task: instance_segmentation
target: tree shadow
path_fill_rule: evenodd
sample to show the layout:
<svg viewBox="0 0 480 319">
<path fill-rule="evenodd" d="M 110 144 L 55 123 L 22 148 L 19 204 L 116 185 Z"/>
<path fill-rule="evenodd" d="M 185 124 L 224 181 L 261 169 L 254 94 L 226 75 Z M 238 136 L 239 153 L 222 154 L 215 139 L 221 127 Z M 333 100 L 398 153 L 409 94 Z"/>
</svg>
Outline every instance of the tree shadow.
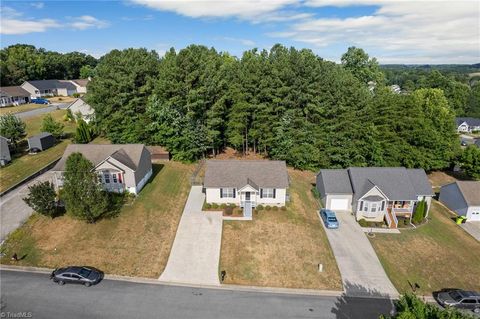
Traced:
<svg viewBox="0 0 480 319">
<path fill-rule="evenodd" d="M 380 315 L 392 315 L 394 312 L 394 304 L 390 296 L 382 293 L 376 290 L 372 290 L 362 286 L 348 282 L 346 282 L 344 286 L 345 292 L 336 300 L 334 308 L 330 311 L 337 316 L 335 317 L 340 319 L 367 318 L 379 318 Z"/>
</svg>

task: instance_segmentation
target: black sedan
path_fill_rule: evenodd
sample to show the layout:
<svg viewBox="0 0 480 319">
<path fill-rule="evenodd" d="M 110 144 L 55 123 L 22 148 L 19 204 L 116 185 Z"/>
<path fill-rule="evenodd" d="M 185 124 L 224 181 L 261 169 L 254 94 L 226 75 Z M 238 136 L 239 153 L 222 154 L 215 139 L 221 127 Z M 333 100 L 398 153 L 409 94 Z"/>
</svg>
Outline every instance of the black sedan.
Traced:
<svg viewBox="0 0 480 319">
<path fill-rule="evenodd" d="M 438 303 L 445 307 L 452 307 L 462 309 L 470 310 L 476 313 L 480 313 L 480 293 L 472 291 L 467 291 L 459 289 L 446 289 L 433 293 L 434 297 Z"/>
<path fill-rule="evenodd" d="M 92 285 L 98 284 L 104 277 L 104 273 L 101 271 L 92 267 L 88 267 L 70 266 L 71 267 L 59 268 L 54 270 L 49 278 L 60 285 L 64 285 L 66 283 L 73 283 L 82 284 L 88 287 Z"/>
</svg>

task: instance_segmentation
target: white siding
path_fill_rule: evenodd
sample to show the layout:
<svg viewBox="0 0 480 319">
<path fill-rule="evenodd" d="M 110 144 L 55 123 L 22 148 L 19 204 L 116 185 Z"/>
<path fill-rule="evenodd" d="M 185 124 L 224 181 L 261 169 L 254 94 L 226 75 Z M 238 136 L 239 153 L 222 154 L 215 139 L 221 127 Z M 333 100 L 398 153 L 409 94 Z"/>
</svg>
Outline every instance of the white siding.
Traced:
<svg viewBox="0 0 480 319">
<path fill-rule="evenodd" d="M 235 198 L 224 198 L 226 197 L 221 198 L 220 195 L 220 188 L 206 188 L 206 201 L 207 203 L 226 204 L 233 204 L 240 205 L 240 198 L 237 193 Z"/>
<path fill-rule="evenodd" d="M 206 188 L 206 203 L 227 204 L 233 204 L 240 205 L 242 200 L 244 200 L 244 196 L 243 193 L 238 193 L 238 189 L 236 190 L 236 194 L 235 198 L 230 198 L 220 197 L 220 188 Z M 260 194 L 251 193 L 251 201 L 256 201 L 256 205 L 284 206 L 286 201 L 286 189 L 276 189 L 275 198 L 260 198 Z"/>
<path fill-rule="evenodd" d="M 276 189 L 276 191 L 275 198 L 260 198 L 260 194 L 258 194 L 257 199 L 257 205 L 261 205 L 280 206 L 285 206 L 286 198 L 286 189 Z"/>
<path fill-rule="evenodd" d="M 480 221 L 480 206 L 471 206 L 469 208 L 468 206 L 467 214 L 466 212 L 467 221 Z"/>
<path fill-rule="evenodd" d="M 40 93 L 36 93 L 37 89 L 34 86 L 27 82 L 25 82 L 20 86 L 28 92 L 30 93 L 30 97 L 32 98 L 36 98 L 41 96 Z"/>
</svg>

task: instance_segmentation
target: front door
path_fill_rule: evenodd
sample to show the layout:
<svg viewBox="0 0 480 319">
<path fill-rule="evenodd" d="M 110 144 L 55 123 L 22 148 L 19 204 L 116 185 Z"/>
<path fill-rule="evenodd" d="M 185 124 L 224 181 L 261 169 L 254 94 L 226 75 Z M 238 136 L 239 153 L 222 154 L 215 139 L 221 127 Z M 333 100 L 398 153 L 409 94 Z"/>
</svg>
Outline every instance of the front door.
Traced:
<svg viewBox="0 0 480 319">
<path fill-rule="evenodd" d="M 245 192 L 245 199 L 246 201 L 250 201 L 250 192 Z"/>
</svg>

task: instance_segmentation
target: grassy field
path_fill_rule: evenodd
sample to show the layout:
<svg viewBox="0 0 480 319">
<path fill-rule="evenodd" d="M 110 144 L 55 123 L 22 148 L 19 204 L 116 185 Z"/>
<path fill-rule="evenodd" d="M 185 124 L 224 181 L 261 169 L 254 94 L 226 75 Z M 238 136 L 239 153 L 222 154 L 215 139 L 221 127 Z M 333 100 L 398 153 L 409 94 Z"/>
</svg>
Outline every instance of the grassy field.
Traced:
<svg viewBox="0 0 480 319">
<path fill-rule="evenodd" d="M 286 210 L 268 211 L 264 210 L 254 213 L 253 221 L 224 221 L 221 254 L 221 262 L 220 269 L 227 272 L 225 283 L 232 284 L 300 288 L 325 289 L 341 290 L 341 278 L 332 252 L 327 239 L 316 212 L 320 206 L 311 193 L 312 184 L 315 180 L 314 173 L 289 170 L 289 175 L 291 179 L 290 193 L 291 201 L 288 205 Z M 318 263 L 324 263 L 324 272 L 318 273 Z"/>
<path fill-rule="evenodd" d="M 58 158 L 61 157 L 67 145 L 71 143 L 71 139 L 67 138 L 60 141 L 53 147 L 37 154 L 33 155 L 29 155 L 25 151 L 19 154 L 15 154 L 11 163 L 7 166 L 0 169 L 0 192 L 5 190 L 32 174 L 36 172 Z M 45 114 L 25 119 L 27 136 L 32 136 L 40 132 L 42 120 Z M 73 122 L 63 122 L 63 116 L 67 112 L 64 110 L 57 110 L 50 113 L 56 120 L 62 122 L 65 126 L 64 132 L 71 135 L 75 130 L 76 124 Z M 26 149 L 27 145 L 25 140 L 22 147 Z"/>
<path fill-rule="evenodd" d="M 408 281 L 420 284 L 420 293 L 427 294 L 442 288 L 456 288 L 480 290 L 480 243 L 451 221 L 452 214 L 435 200 L 430 213 L 430 221 L 425 225 L 414 230 L 405 230 L 400 234 L 389 235 L 385 234 L 376 234 L 376 237 L 370 240 L 378 255 L 390 279 L 400 292 L 411 291 Z"/>
<path fill-rule="evenodd" d="M 62 96 L 60 96 L 56 97 L 46 98 L 52 103 L 69 103 L 74 101 L 78 98 L 75 98 L 71 96 L 66 97 Z"/>
<path fill-rule="evenodd" d="M 14 232 L 7 240 L 3 248 L 6 255 L 0 261 L 5 264 L 12 264 L 10 257 L 15 253 L 24 258 L 15 264 L 21 265 L 51 267 L 72 264 L 95 266 L 107 273 L 114 274 L 158 278 L 166 264 L 189 189 L 189 177 L 193 169 L 193 165 L 186 165 L 175 162 L 170 162 L 163 165 L 159 164 L 154 165 L 154 173 L 152 178 L 131 205 L 123 207 L 118 217 L 100 221 L 95 224 L 89 224 L 72 218 L 67 215 L 53 219 L 36 214 L 31 217 L 26 224 Z"/>
<path fill-rule="evenodd" d="M 43 108 L 48 107 L 48 105 L 38 104 L 21 104 L 23 105 L 16 106 L 12 106 L 0 108 L 0 115 L 3 115 L 9 113 L 16 113 L 23 112 L 35 109 Z"/>
</svg>

